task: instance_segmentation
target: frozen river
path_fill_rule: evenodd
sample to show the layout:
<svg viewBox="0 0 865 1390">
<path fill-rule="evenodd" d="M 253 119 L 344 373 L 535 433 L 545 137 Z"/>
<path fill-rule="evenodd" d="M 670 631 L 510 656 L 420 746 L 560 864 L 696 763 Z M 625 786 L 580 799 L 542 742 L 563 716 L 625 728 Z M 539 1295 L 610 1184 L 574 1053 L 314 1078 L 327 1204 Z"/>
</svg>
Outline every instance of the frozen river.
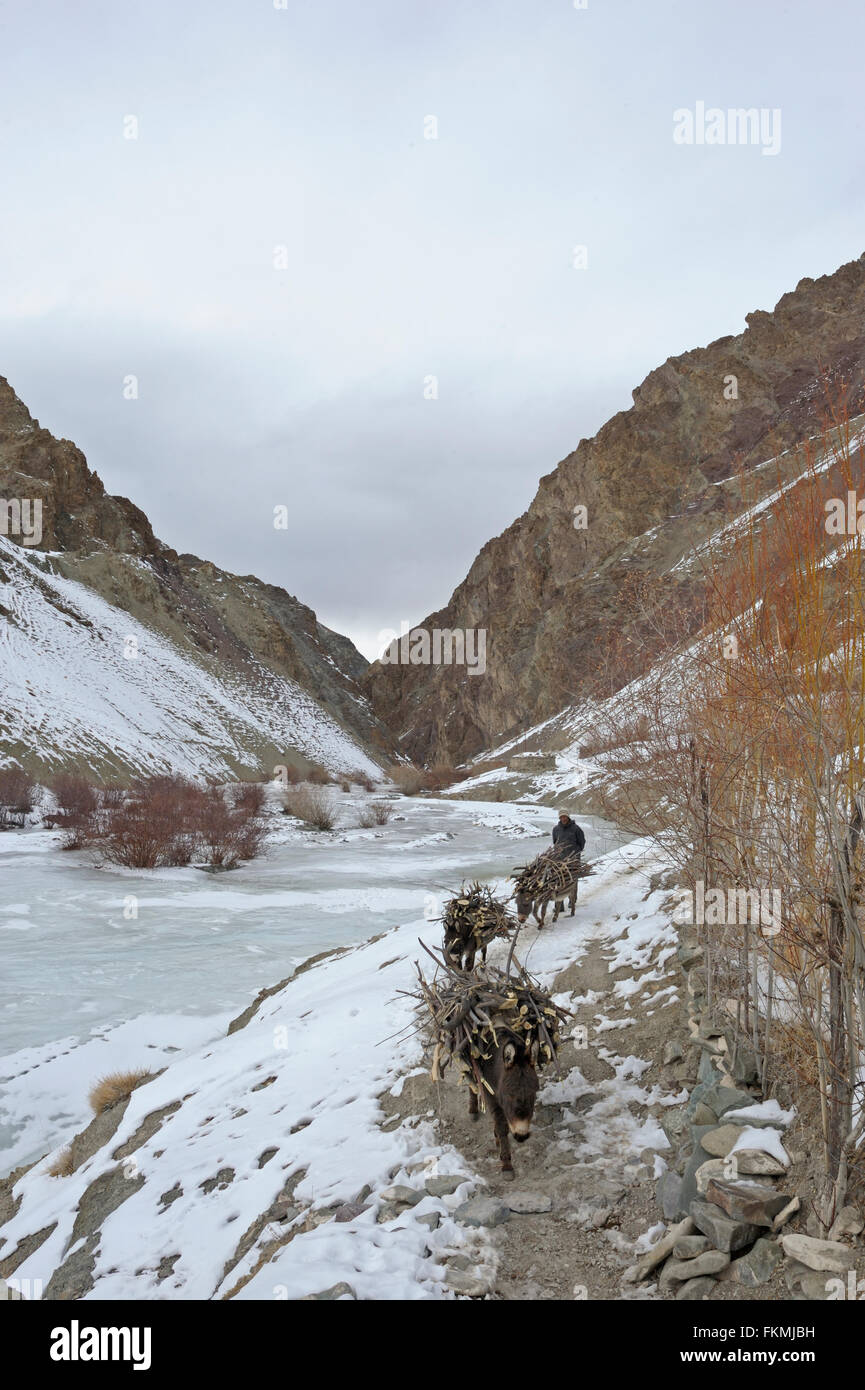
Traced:
<svg viewBox="0 0 865 1390">
<path fill-rule="evenodd" d="M 24 831 L 0 835 L 0 951 L 0 1173 L 45 1148 L 75 1117 L 87 1119 L 85 1081 L 106 1070 L 131 1065 L 159 1066 L 161 1058 L 224 1032 L 226 1020 L 240 1011 L 262 987 L 275 984 L 311 955 L 363 940 L 404 922 L 437 914 L 441 901 L 467 877 L 504 884 L 509 871 L 546 847 L 555 818 L 555 806 L 400 798 L 388 826 L 356 829 L 358 800 L 342 795 L 340 821 L 333 834 L 303 831 L 274 811 L 265 856 L 231 873 L 215 875 L 190 868 L 141 873 L 97 867 L 86 853 L 62 853 L 56 832 Z M 588 859 L 607 852 L 627 838 L 596 817 L 582 816 Z"/>
</svg>

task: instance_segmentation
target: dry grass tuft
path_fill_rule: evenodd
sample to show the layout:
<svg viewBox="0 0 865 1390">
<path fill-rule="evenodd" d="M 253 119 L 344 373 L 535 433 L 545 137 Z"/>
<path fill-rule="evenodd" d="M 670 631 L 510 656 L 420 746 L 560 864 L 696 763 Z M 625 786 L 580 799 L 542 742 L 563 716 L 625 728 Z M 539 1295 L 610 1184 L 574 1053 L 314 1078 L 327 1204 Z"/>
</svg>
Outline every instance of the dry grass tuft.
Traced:
<svg viewBox="0 0 865 1390">
<path fill-rule="evenodd" d="M 284 813 L 301 820 L 319 830 L 333 830 L 336 820 L 336 810 L 333 798 L 323 786 L 302 786 L 286 792 L 284 799 Z"/>
<path fill-rule="evenodd" d="M 69 1176 L 74 1172 L 72 1157 L 72 1151 L 71 1146 L 67 1145 L 61 1150 L 53 1161 L 46 1170 L 48 1175 L 52 1177 L 64 1177 Z"/>
<path fill-rule="evenodd" d="M 154 1073 L 147 1069 L 134 1070 L 110 1073 L 98 1080 L 89 1093 L 89 1102 L 95 1114 L 101 1113 L 115 1103 L 131 1094 L 137 1087 L 153 1077 Z"/>
</svg>

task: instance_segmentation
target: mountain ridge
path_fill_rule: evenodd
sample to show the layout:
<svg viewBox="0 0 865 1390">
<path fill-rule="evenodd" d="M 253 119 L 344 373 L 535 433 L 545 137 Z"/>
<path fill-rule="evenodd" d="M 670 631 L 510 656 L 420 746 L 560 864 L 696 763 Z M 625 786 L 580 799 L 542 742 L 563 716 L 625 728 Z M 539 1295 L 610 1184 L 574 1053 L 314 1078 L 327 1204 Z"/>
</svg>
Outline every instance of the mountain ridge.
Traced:
<svg viewBox="0 0 865 1390">
<path fill-rule="evenodd" d="M 320 623 L 312 609 L 280 587 L 250 576 L 237 576 L 191 554 L 180 554 L 156 538 L 146 514 L 127 498 L 111 495 L 75 444 L 42 428 L 5 379 L 0 377 L 0 497 L 41 503 L 41 533 L 36 544 L 16 546 L 11 534 L 3 546 L 7 564 L 20 557 L 14 568 L 17 584 L 36 585 L 36 572 L 26 558 L 41 554 L 49 572 L 98 595 L 108 607 L 98 615 L 104 631 L 123 644 L 122 622 L 113 615 L 123 613 L 172 644 L 183 661 L 191 689 L 216 679 L 230 707 L 236 680 L 254 670 L 258 702 L 272 675 L 273 721 L 281 736 L 278 745 L 263 736 L 261 708 L 246 728 L 255 730 L 248 756 L 230 736 L 218 759 L 227 770 L 255 771 L 256 761 L 291 763 L 303 767 L 319 758 L 310 754 L 308 698 L 320 705 L 325 726 L 335 725 L 346 733 L 345 748 L 337 736 L 324 740 L 327 749 L 341 748 L 335 770 L 349 771 L 371 757 L 373 766 L 392 755 L 392 744 L 386 729 L 373 714 L 359 683 L 368 663 L 348 639 Z M 10 710 L 0 751 L 42 775 L 67 761 L 67 749 L 28 748 L 25 730 L 16 722 L 17 737 L 10 736 L 14 710 Z M 76 669 L 82 681 L 97 688 L 105 671 L 99 647 L 80 652 Z M 294 746 L 281 704 L 305 710 L 299 745 Z M 142 770 L 141 749 L 132 763 L 108 757 L 110 775 Z M 20 620 L 4 574 L 6 627 Z M 43 606 L 37 605 L 40 632 L 44 637 L 51 625 Z M 0 646 L 0 669 L 12 676 Z M 93 742 L 101 746 L 98 728 L 91 730 Z M 159 751 L 154 748 L 154 765 L 163 766 Z M 117 694 L 118 669 L 110 676 Z M 87 729 L 85 704 L 78 711 Z M 83 597 L 71 608 L 84 611 Z M 351 745 L 359 751 L 352 764 Z"/>
<path fill-rule="evenodd" d="M 737 478 L 817 431 L 822 387 L 837 388 L 843 379 L 851 396 L 860 398 L 865 380 L 865 255 L 816 280 L 806 276 L 771 310 L 748 313 L 745 329 L 668 359 L 634 389 L 632 407 L 615 415 L 541 478 L 532 504 L 499 535 L 486 542 L 447 604 L 415 626 L 426 629 L 487 629 L 486 675 L 470 677 L 458 667 L 374 662 L 362 680 L 376 713 L 391 729 L 403 752 L 419 760 L 467 761 L 590 694 L 614 628 L 622 629 L 622 597 L 633 570 L 664 574 L 726 516 L 746 506 Z M 575 507 L 587 508 L 587 527 L 575 528 Z M 649 551 L 639 542 L 651 534 Z"/>
</svg>

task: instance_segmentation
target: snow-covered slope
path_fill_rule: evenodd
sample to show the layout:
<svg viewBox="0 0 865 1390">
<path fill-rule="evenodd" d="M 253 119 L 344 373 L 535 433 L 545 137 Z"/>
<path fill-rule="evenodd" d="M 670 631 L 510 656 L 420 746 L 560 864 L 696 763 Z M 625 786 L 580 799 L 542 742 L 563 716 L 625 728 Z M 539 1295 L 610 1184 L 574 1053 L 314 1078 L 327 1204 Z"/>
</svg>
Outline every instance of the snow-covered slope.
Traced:
<svg viewBox="0 0 865 1390">
<path fill-rule="evenodd" d="M 373 774 L 379 770 L 355 740 L 298 684 L 280 676 L 251 657 L 241 666 L 224 664 L 205 653 L 197 661 L 160 634 L 83 585 L 52 572 L 51 557 L 26 550 L 0 536 L 0 734 L 7 757 L 26 757 L 47 769 L 70 762 L 102 774 L 131 769 L 153 771 L 173 769 L 192 774 L 269 773 L 293 749 L 335 771 L 362 768 Z M 126 558 L 125 565 L 146 563 Z"/>
</svg>

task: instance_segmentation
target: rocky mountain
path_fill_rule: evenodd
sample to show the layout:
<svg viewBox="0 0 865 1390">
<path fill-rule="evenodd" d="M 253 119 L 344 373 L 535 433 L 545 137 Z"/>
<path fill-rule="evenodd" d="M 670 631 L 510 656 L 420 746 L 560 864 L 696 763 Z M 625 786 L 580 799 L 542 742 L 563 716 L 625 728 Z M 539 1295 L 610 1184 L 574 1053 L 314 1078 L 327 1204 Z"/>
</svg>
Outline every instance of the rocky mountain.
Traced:
<svg viewBox="0 0 865 1390">
<path fill-rule="evenodd" d="M 73 442 L 56 439 L 35 420 L 4 378 L 0 378 L 0 498 L 7 500 L 0 515 L 0 756 L 16 758 L 40 774 L 70 762 L 117 776 L 125 771 L 174 766 L 190 771 L 252 772 L 288 762 L 302 767 L 315 760 L 342 771 L 387 760 L 393 744 L 359 685 L 368 663 L 349 640 L 319 623 L 313 611 L 282 589 L 251 576 L 234 576 L 193 555 L 176 553 L 156 538 L 145 514 L 127 499 L 110 495 Z"/>
<path fill-rule="evenodd" d="M 466 666 L 375 662 L 362 679 L 376 713 L 399 739 L 401 750 L 422 761 L 442 758 L 459 762 L 507 740 L 598 691 L 613 633 L 627 644 L 630 615 L 624 597 L 636 571 L 682 583 L 683 570 L 673 568 L 725 522 L 772 488 L 785 467 L 784 451 L 818 431 L 826 394 L 845 390 L 858 410 L 865 378 L 865 256 L 818 280 L 804 279 L 770 311 L 749 313 L 745 330 L 665 361 L 633 393 L 633 407 L 614 416 L 592 439 L 585 439 L 541 481 L 532 506 L 503 533 L 486 544 L 446 606 L 417 625 L 424 630 L 484 629 L 486 633 L 486 672 L 470 674 Z M 622 682 L 639 667 L 619 672 Z"/>
</svg>

